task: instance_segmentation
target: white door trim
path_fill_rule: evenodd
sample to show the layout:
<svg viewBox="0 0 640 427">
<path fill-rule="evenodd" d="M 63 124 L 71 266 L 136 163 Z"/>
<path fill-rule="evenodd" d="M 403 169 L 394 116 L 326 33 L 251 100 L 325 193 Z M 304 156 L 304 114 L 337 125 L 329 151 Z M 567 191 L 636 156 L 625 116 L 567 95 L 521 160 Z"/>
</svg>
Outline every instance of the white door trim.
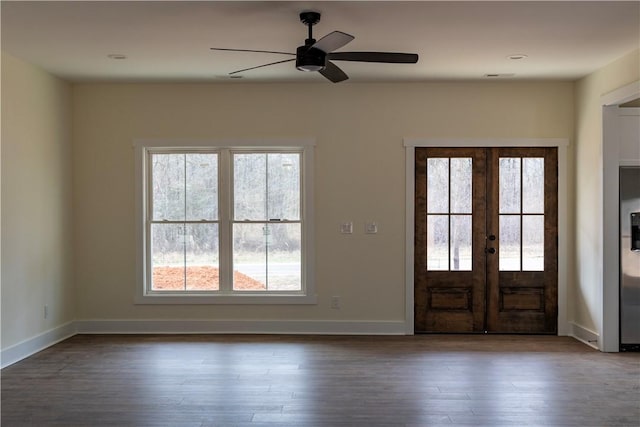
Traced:
<svg viewBox="0 0 640 427">
<path fill-rule="evenodd" d="M 509 139 L 493 138 L 404 138 L 406 180 L 405 187 L 406 191 L 405 232 L 405 318 L 406 332 L 409 336 L 414 333 L 414 250 L 415 228 L 414 214 L 415 210 L 415 147 L 558 147 L 558 335 L 564 336 L 569 334 L 570 328 L 567 315 L 568 261 L 568 195 L 567 182 L 568 176 L 567 163 L 569 139 L 563 138 L 515 138 Z"/>
</svg>

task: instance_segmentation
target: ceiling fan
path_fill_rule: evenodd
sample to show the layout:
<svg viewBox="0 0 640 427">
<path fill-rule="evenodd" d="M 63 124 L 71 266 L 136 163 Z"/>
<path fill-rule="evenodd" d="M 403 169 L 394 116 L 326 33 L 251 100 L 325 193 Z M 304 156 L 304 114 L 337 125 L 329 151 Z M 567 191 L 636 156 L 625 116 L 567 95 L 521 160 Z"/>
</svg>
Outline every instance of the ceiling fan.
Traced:
<svg viewBox="0 0 640 427">
<path fill-rule="evenodd" d="M 354 39 L 354 36 L 338 31 L 333 31 L 317 41 L 313 38 L 312 27 L 320 21 L 321 14 L 313 11 L 300 12 L 300 21 L 308 27 L 308 36 L 304 45 L 297 48 L 296 53 L 260 50 L 217 48 L 211 48 L 211 50 L 226 51 L 267 53 L 294 56 L 294 58 L 273 62 L 257 66 L 234 71 L 228 74 L 233 75 L 255 69 L 287 62 L 295 61 L 297 70 L 309 72 L 317 71 L 326 78 L 334 83 L 340 82 L 348 79 L 348 75 L 331 61 L 345 61 L 391 63 L 417 63 L 419 55 L 408 53 L 382 52 L 334 52 Z"/>
</svg>

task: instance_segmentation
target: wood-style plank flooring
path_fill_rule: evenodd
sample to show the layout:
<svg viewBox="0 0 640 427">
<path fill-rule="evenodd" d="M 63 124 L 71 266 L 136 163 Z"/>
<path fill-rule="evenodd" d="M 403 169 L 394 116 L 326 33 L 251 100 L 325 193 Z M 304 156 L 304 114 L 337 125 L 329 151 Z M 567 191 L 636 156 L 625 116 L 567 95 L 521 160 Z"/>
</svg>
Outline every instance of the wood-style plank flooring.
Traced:
<svg viewBox="0 0 640 427">
<path fill-rule="evenodd" d="M 533 336 L 439 335 L 375 337 L 206 335 L 160 336 L 114 336 L 77 335 L 1 371 L 1 426 L 160 426 L 193 427 L 228 426 L 438 426 L 464 425 L 487 426 L 509 425 L 594 426 L 640 426 L 640 353 L 603 354 L 567 337 Z"/>
</svg>

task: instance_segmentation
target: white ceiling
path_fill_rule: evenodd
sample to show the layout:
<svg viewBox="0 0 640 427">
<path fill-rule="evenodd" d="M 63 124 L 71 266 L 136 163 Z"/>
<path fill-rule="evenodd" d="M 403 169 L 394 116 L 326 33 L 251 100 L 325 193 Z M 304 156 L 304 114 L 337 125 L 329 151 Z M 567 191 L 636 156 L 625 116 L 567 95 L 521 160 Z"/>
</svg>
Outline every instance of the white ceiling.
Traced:
<svg viewBox="0 0 640 427">
<path fill-rule="evenodd" d="M 229 79 L 227 74 L 235 70 L 289 58 L 281 55 L 211 51 L 210 47 L 268 50 L 292 52 L 305 41 L 307 29 L 299 22 L 298 13 L 307 9 L 322 12 L 322 21 L 314 27 L 314 37 L 318 39 L 331 31 L 338 30 L 354 35 L 356 39 L 339 51 L 388 51 L 418 53 L 421 59 L 416 65 L 342 62 L 337 63 L 350 77 L 349 82 L 486 79 L 485 74 L 515 74 L 509 79 L 577 79 L 602 67 L 640 46 L 640 1 L 499 2 L 369 1 L 346 2 L 264 1 L 260 2 L 112 1 L 31 2 L 2 0 L 1 4 L 2 50 L 70 81 L 288 82 L 292 81 L 327 82 L 317 73 L 302 73 L 291 62 L 242 73 L 242 80 Z M 525 60 L 509 60 L 507 55 L 528 54 Z M 108 54 L 125 54 L 126 60 L 108 59 Z"/>
</svg>

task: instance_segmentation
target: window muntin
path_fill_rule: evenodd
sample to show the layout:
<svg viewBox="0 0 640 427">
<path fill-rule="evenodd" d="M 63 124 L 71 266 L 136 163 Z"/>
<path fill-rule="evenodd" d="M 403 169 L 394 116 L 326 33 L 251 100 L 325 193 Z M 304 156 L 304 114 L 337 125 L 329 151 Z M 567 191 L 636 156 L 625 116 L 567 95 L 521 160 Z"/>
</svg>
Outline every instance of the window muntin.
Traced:
<svg viewBox="0 0 640 427">
<path fill-rule="evenodd" d="M 304 224 L 302 201 L 304 148 L 251 150 L 209 149 L 186 150 L 171 148 L 166 149 L 145 147 L 146 168 L 145 191 L 149 198 L 145 208 L 145 285 L 142 297 L 167 295 L 198 296 L 227 296 L 221 301 L 232 302 L 228 295 L 243 296 L 246 301 L 262 302 L 262 300 L 245 296 L 260 294 L 302 296 L 307 295 L 307 278 L 311 268 L 304 263 L 304 244 L 308 228 Z M 269 302 L 286 301 L 271 297 Z M 242 170 L 241 162 L 249 163 Z M 251 249 L 250 258 L 247 254 L 247 247 Z"/>
</svg>

